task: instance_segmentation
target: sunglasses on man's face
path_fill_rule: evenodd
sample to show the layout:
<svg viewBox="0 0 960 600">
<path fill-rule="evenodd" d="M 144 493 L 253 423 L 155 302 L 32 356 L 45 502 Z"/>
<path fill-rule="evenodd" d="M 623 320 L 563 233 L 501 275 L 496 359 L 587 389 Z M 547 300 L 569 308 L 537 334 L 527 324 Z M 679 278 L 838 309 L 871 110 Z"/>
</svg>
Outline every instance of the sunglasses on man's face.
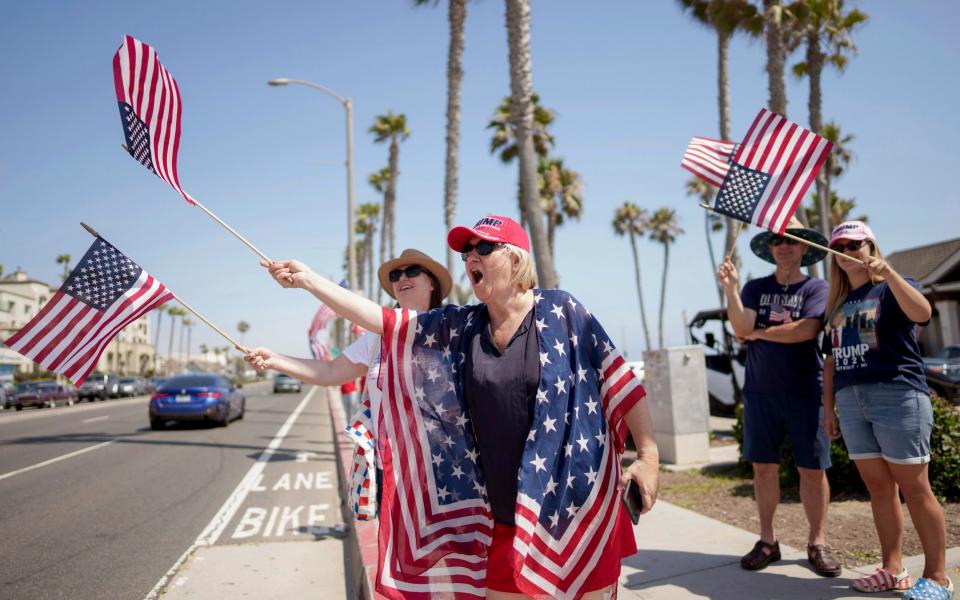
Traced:
<svg viewBox="0 0 960 600">
<path fill-rule="evenodd" d="M 799 243 L 798 241 L 793 239 L 780 236 L 773 236 L 769 241 L 769 245 L 774 247 L 779 246 L 785 244 L 791 246 L 795 245 Z"/>
<path fill-rule="evenodd" d="M 461 252 L 462 260 L 466 262 L 470 253 L 475 249 L 479 256 L 488 256 L 495 250 L 503 247 L 506 244 L 499 242 L 493 242 L 482 240 L 475 244 L 471 244 L 469 243 L 464 245 Z"/>
<path fill-rule="evenodd" d="M 838 252 L 843 252 L 846 250 L 855 251 L 860 249 L 868 240 L 850 240 L 845 243 L 841 241 L 831 245 L 830 248 Z"/>
<path fill-rule="evenodd" d="M 403 269 L 399 268 L 389 272 L 388 277 L 390 282 L 395 283 L 399 281 L 402 275 L 406 275 L 407 279 L 412 279 L 420 275 L 423 269 L 420 265 L 412 265 Z"/>
</svg>

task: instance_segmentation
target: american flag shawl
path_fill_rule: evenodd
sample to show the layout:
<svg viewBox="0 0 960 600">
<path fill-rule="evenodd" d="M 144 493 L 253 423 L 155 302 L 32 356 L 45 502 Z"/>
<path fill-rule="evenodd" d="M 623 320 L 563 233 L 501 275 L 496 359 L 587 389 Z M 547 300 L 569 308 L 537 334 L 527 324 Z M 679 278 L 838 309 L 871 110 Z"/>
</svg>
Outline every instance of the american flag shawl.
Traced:
<svg viewBox="0 0 960 600">
<path fill-rule="evenodd" d="M 132 157 L 169 184 L 190 204 L 195 204 L 194 200 L 179 184 L 177 161 L 180 141 L 182 105 L 178 86 L 174 78 L 161 64 L 154 49 L 127 34 L 113 59 L 114 82 L 127 149 Z"/>
<path fill-rule="evenodd" d="M 686 149 L 681 166 L 699 178 L 716 187 L 720 187 L 729 169 L 736 143 L 695 136 L 691 140 Z"/>
<path fill-rule="evenodd" d="M 126 326 L 174 297 L 161 283 L 99 236 L 60 288 L 31 321 L 5 341 L 6 345 L 49 370 L 64 375 L 78 387 L 95 367 L 100 356 L 112 339 Z"/>
<path fill-rule="evenodd" d="M 484 595 L 487 551 L 492 539 L 493 524 L 464 393 L 464 353 L 475 331 L 475 318 L 482 306 L 448 306 L 417 315 L 414 311 L 384 309 L 383 393 L 377 442 L 384 471 L 379 544 L 380 556 L 377 590 L 391 598 L 475 597 Z M 627 432 L 624 416 L 646 394 L 595 318 L 568 293 L 558 290 L 535 290 L 535 313 L 541 368 L 532 426 L 523 453 L 515 514 L 516 536 L 512 557 L 518 588 L 537 598 L 576 598 L 597 563 L 614 528 L 621 502 L 618 490 L 621 457 Z"/>
</svg>

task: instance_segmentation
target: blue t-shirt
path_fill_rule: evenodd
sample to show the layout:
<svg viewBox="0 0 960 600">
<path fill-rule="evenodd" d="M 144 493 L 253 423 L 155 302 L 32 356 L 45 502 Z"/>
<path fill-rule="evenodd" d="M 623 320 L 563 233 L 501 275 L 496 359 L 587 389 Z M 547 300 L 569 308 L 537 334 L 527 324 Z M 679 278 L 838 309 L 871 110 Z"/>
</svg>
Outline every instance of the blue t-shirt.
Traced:
<svg viewBox="0 0 960 600">
<path fill-rule="evenodd" d="M 793 343 L 783 343 L 760 340 L 748 342 L 746 377 L 744 392 L 777 393 L 819 394 L 821 390 L 822 372 L 822 362 L 816 338 L 808 341 Z M 815 278 L 808 278 L 803 281 L 785 286 L 777 282 L 774 275 L 749 281 L 742 290 L 741 299 L 744 307 L 757 312 L 754 329 L 763 329 L 804 319 L 822 320 L 825 309 L 828 290 L 826 281 Z"/>
<path fill-rule="evenodd" d="M 923 364 L 917 341 L 922 324 L 913 323 L 904 313 L 886 281 L 878 284 L 868 283 L 848 293 L 844 303 L 828 325 L 824 341 L 825 352 L 832 353 L 835 365 L 834 386 L 836 390 L 861 383 L 896 382 L 905 383 L 922 392 L 928 393 Z M 915 280 L 907 278 L 907 282 L 915 288 L 920 289 Z"/>
</svg>

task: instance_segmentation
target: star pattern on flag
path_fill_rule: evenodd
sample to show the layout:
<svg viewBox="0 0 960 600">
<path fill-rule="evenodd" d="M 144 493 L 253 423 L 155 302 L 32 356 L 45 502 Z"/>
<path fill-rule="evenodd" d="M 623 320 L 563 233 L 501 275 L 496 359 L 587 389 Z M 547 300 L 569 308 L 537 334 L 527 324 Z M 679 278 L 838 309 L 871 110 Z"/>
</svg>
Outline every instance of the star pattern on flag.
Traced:
<svg viewBox="0 0 960 600">
<path fill-rule="evenodd" d="M 152 161 L 149 127 L 137 116 L 130 104 L 119 102 L 126 141 L 127 150 L 132 157 L 156 175 Z"/>
<path fill-rule="evenodd" d="M 142 271 L 140 267 L 103 239 L 98 239 L 81 260 L 62 288 L 63 292 L 96 309 L 103 310 L 110 306 L 136 282 Z"/>
<path fill-rule="evenodd" d="M 770 175 L 740 165 L 736 163 L 732 163 L 717 197 L 715 207 L 716 211 L 743 221 L 750 221 L 770 180 Z"/>
</svg>

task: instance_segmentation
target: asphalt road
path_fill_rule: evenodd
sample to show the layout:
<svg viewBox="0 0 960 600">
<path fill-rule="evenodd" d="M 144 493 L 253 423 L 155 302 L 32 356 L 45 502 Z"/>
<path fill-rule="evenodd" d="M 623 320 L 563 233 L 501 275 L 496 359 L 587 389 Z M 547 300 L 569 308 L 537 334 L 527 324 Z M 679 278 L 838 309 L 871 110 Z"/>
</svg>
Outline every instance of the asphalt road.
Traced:
<svg viewBox="0 0 960 600">
<path fill-rule="evenodd" d="M 246 386 L 246 417 L 223 429 L 188 424 L 156 432 L 149 430 L 146 397 L 38 411 L 0 413 L 0 598 L 33 599 L 74 598 L 119 599 L 144 598 L 199 536 L 306 395 L 308 386 L 299 394 L 273 395 L 268 384 Z M 270 460 L 303 461 L 316 427 L 309 421 L 321 415 L 319 402 L 326 402 L 323 390 L 318 390 L 299 416 L 297 426 L 281 443 Z M 336 521 L 335 516 L 317 516 L 317 520 Z M 335 493 L 329 502 L 336 506 Z"/>
</svg>

